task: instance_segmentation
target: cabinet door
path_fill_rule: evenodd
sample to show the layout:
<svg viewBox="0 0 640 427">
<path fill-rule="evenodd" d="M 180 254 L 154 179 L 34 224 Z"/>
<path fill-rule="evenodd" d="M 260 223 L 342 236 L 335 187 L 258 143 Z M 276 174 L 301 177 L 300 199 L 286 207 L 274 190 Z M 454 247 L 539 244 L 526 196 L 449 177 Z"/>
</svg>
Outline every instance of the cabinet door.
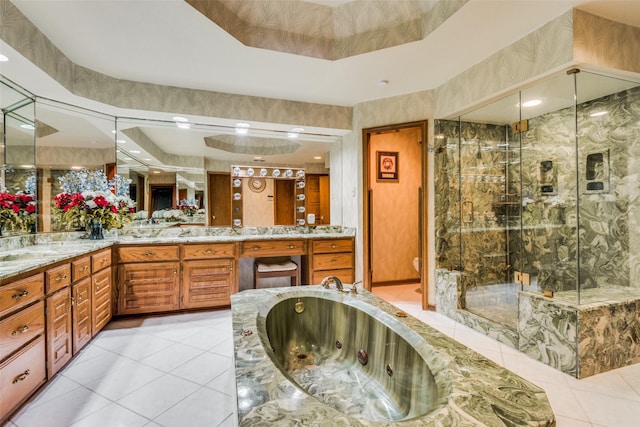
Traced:
<svg viewBox="0 0 640 427">
<path fill-rule="evenodd" d="M 198 308 L 230 305 L 230 297 L 233 280 L 233 271 L 234 259 L 215 259 L 217 260 L 185 261 L 183 264 L 183 272 L 182 289 L 181 308 Z"/>
<path fill-rule="evenodd" d="M 92 310 L 91 297 L 92 293 L 91 278 L 87 277 L 72 286 L 72 292 L 73 304 L 72 308 L 73 330 L 73 353 L 74 355 L 89 342 L 92 336 Z"/>
<path fill-rule="evenodd" d="M 48 378 L 52 378 L 72 357 L 72 331 L 71 308 L 71 301 L 70 288 L 66 287 L 53 294 L 46 299 L 46 328 L 47 356 Z"/>
<path fill-rule="evenodd" d="M 111 304 L 112 270 L 110 267 L 92 275 L 92 295 L 91 300 L 92 310 L 92 335 L 96 334 L 108 323 L 112 316 Z"/>
<path fill-rule="evenodd" d="M 180 266 L 179 262 L 164 262 L 160 263 L 132 263 L 119 265 L 119 273 L 118 314 L 130 314 L 172 311 L 179 309 L 179 302 L 178 271 Z"/>
</svg>

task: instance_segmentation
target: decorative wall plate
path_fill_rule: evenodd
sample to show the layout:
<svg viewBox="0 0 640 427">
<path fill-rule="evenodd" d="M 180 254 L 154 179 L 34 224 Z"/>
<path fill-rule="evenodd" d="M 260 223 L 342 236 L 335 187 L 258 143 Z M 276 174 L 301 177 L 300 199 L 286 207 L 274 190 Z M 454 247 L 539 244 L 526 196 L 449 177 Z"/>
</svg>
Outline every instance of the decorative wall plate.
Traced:
<svg viewBox="0 0 640 427">
<path fill-rule="evenodd" d="M 266 183 L 265 179 L 261 178 L 257 178 L 251 177 L 248 182 L 248 186 L 250 190 L 256 193 L 259 193 L 263 191 L 266 187 Z"/>
</svg>

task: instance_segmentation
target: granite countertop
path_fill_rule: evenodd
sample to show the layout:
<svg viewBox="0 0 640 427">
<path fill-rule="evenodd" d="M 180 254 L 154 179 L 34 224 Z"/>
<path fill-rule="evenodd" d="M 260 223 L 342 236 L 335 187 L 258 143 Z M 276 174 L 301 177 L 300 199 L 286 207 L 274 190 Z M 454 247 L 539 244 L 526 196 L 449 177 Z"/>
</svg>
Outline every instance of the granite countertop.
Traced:
<svg viewBox="0 0 640 427">
<path fill-rule="evenodd" d="M 51 242 L 38 244 L 10 250 L 3 250 L 0 254 L 0 280 L 23 272 L 33 270 L 50 264 L 79 256 L 93 251 L 112 246 L 115 242 L 112 240 L 101 240 L 97 241 L 93 240 L 69 240 L 71 241 Z"/>
<path fill-rule="evenodd" d="M 132 227 L 105 233 L 105 240 L 88 240 L 86 232 L 48 233 L 10 237 L 0 239 L 0 280 L 9 277 L 117 244 L 209 243 L 234 242 L 271 239 L 305 239 L 342 238 L 355 236 L 355 229 L 338 226 L 292 227 L 249 227 L 241 228 L 219 227 L 171 227 L 152 225 L 146 227 Z"/>
<path fill-rule="evenodd" d="M 243 291 L 232 296 L 232 310 L 237 389 L 238 389 L 239 426 L 279 424 L 298 425 L 313 420 L 317 425 L 382 426 L 430 426 L 445 425 L 468 426 L 548 426 L 555 425 L 554 414 L 543 390 L 413 317 L 396 317 L 397 308 L 363 289 L 356 295 L 316 286 L 306 286 L 297 288 L 275 288 Z M 321 402 L 291 383 L 291 377 L 284 373 L 273 363 L 264 346 L 270 340 L 266 337 L 265 318 L 271 308 L 284 299 L 314 297 L 329 299 L 352 306 L 367 313 L 399 334 L 416 349 L 433 374 L 439 392 L 438 405 L 425 415 L 410 419 L 381 423 L 355 418 Z M 343 399 L 350 399 L 348 391 Z"/>
</svg>

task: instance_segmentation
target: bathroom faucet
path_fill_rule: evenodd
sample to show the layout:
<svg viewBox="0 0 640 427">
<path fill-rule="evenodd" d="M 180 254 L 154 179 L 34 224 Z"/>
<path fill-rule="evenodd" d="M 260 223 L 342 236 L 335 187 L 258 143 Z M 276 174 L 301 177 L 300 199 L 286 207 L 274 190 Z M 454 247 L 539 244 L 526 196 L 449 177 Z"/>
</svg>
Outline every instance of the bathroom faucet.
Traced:
<svg viewBox="0 0 640 427">
<path fill-rule="evenodd" d="M 330 282 L 334 282 L 337 290 L 342 291 L 343 289 L 343 285 L 341 281 L 337 277 L 333 276 L 328 276 L 323 279 L 320 283 L 325 289 L 329 289 L 329 286 Z"/>
</svg>

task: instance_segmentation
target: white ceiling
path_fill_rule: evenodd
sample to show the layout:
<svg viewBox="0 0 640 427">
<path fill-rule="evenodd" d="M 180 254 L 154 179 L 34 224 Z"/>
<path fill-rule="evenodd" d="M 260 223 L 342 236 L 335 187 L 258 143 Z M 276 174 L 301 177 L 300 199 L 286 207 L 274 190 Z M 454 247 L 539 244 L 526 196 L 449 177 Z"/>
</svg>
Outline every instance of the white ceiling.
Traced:
<svg viewBox="0 0 640 427">
<path fill-rule="evenodd" d="M 576 5 L 592 13 L 640 27 L 640 0 L 471 0 L 423 40 L 333 61 L 249 47 L 245 46 L 182 0 L 11 0 L 68 58 L 80 65 L 116 78 L 189 88 L 317 103 L 350 106 L 366 101 L 432 89 L 548 22 Z M 153 113 L 106 109 L 97 103 L 75 97 L 1 41 L 0 51 L 11 60 L 0 64 L 0 73 L 38 95 L 122 116 L 153 117 Z M 320 5 L 337 6 L 352 0 L 312 0 Z M 387 79 L 390 83 L 384 88 L 375 83 Z M 176 147 L 161 147 L 168 152 Z"/>
<path fill-rule="evenodd" d="M 66 56 L 76 63 L 116 78 L 232 93 L 349 106 L 365 101 L 435 88 L 445 81 L 534 30 L 577 4 L 588 10 L 628 20 L 633 18 L 640 27 L 640 1 L 570 0 L 471 0 L 424 40 L 334 61 L 313 58 L 249 47 L 243 45 L 182 0 L 155 0 L 149 1 L 127 0 L 11 0 Z M 324 5 L 341 4 L 346 1 L 315 0 Z M 382 79 L 391 82 L 385 88 L 375 84 Z"/>
</svg>

